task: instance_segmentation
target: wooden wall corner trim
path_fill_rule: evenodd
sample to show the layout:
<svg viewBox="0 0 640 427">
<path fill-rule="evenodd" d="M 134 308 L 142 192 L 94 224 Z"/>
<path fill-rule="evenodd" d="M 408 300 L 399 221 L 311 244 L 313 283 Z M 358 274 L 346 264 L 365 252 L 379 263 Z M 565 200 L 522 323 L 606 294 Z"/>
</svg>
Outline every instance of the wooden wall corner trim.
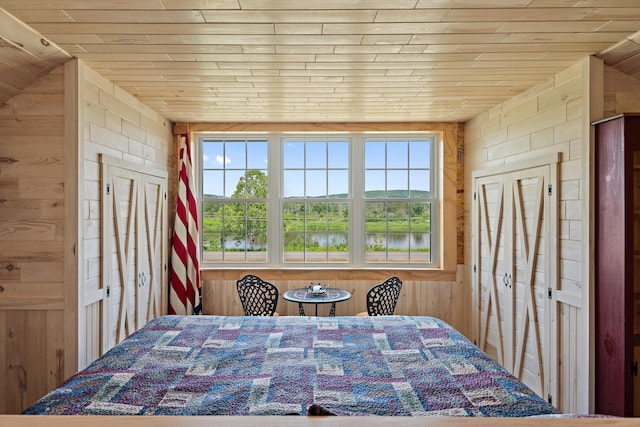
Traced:
<svg viewBox="0 0 640 427">
<path fill-rule="evenodd" d="M 79 290 L 78 286 L 84 275 L 79 261 L 80 255 L 83 251 L 82 226 L 80 222 L 83 206 L 82 201 L 82 190 L 79 184 L 84 173 L 83 151 L 80 142 L 83 132 L 80 118 L 81 110 L 82 89 L 80 83 L 84 75 L 84 67 L 77 59 L 64 64 L 64 106 L 65 110 L 64 123 L 64 149 L 65 177 L 65 239 L 64 268 L 65 285 L 64 336 L 64 346 L 66 350 L 64 356 L 64 375 L 65 379 L 77 371 L 80 345 L 78 337 L 80 336 L 79 326 L 84 323 L 78 319 L 79 313 Z"/>
</svg>

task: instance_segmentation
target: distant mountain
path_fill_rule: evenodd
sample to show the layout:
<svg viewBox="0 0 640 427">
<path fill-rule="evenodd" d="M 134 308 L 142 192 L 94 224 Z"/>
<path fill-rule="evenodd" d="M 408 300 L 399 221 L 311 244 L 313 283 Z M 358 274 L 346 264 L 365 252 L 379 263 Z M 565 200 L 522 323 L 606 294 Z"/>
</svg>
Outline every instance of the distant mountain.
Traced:
<svg viewBox="0 0 640 427">
<path fill-rule="evenodd" d="M 418 191 L 420 190 L 411 191 L 409 197 L 409 191 L 405 190 L 390 190 L 386 192 L 386 198 L 430 198 L 430 191 Z M 369 199 L 384 198 L 385 194 L 384 190 L 365 191 L 365 198 Z M 331 198 L 336 198 L 347 199 L 347 193 L 340 193 L 338 194 L 332 194 L 327 197 Z M 208 194 L 204 194 L 204 198 L 220 198 L 223 196 Z M 321 197 L 311 197 L 314 198 L 323 198 Z"/>
<path fill-rule="evenodd" d="M 409 190 L 390 190 L 386 192 L 386 197 L 384 190 L 365 191 L 365 198 L 399 198 L 430 198 L 430 191 L 411 191 L 409 196 Z M 339 194 L 333 194 L 328 197 L 335 198 L 347 198 L 347 195 L 343 193 Z"/>
<path fill-rule="evenodd" d="M 412 191 L 404 190 L 388 190 L 386 193 L 386 197 L 391 198 L 430 198 L 430 191 L 424 191 L 416 190 Z M 365 191 L 365 198 L 381 198 L 385 197 L 385 193 L 383 190 Z"/>
</svg>

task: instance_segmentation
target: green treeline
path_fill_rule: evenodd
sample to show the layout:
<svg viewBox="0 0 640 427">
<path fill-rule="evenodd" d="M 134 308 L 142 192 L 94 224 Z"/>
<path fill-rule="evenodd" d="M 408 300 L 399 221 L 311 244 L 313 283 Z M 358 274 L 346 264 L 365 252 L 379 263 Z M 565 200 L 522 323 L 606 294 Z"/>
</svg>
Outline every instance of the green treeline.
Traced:
<svg viewBox="0 0 640 427">
<path fill-rule="evenodd" d="M 221 250 L 225 240 L 232 239 L 240 250 L 266 250 L 267 216 L 267 204 L 263 202 L 252 202 L 248 201 L 236 202 L 230 201 L 204 201 L 203 206 L 203 246 L 205 251 Z M 283 206 L 283 225 L 285 244 L 285 251 L 310 250 L 326 250 L 326 248 L 308 237 L 310 232 L 345 237 L 328 243 L 331 251 L 348 251 L 349 209 L 348 202 L 284 201 Z M 384 192 L 375 191 L 366 193 L 366 198 L 372 200 L 365 203 L 365 230 L 366 234 L 385 233 L 430 233 L 431 213 L 431 204 L 427 202 L 411 201 L 393 201 L 393 198 L 407 197 L 407 191 L 398 190 L 387 192 L 385 201 L 372 201 L 383 196 Z M 231 199 L 265 199 L 267 195 L 267 177 L 260 171 L 250 169 L 245 177 L 241 178 Z M 428 192 L 413 192 L 412 196 L 428 197 Z M 381 248 L 372 247 L 368 250 L 378 250 Z"/>
</svg>

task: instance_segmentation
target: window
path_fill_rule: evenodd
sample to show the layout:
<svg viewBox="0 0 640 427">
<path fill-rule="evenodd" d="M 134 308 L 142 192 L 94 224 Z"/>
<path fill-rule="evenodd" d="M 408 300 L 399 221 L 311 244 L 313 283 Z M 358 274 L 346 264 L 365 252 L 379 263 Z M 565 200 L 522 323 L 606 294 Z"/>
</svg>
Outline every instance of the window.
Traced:
<svg viewBox="0 0 640 427">
<path fill-rule="evenodd" d="M 431 138 L 411 139 L 403 138 L 399 139 L 369 138 L 364 142 L 365 154 L 364 158 L 365 184 L 365 262 L 370 263 L 431 263 L 431 215 L 433 202 L 431 198 L 431 150 L 432 142 Z"/>
<path fill-rule="evenodd" d="M 257 137 L 225 135 L 203 135 L 199 137 L 201 168 L 202 243 L 203 263 L 291 267 L 307 264 L 364 267 L 390 266 L 401 267 L 431 267 L 437 264 L 437 236 L 436 230 L 438 206 L 436 159 L 440 140 L 438 133 L 397 135 L 354 134 L 292 135 L 273 134 Z"/>
<path fill-rule="evenodd" d="M 351 196 L 349 186 L 349 140 L 313 139 L 290 139 L 286 138 L 282 140 L 283 163 L 283 200 L 282 204 L 284 244 L 283 249 L 283 263 L 316 262 L 349 263 L 349 209 Z"/>
<path fill-rule="evenodd" d="M 247 139 L 210 139 L 201 140 L 202 188 L 202 246 L 203 262 L 248 263 L 263 263 L 267 261 L 267 220 L 268 186 L 268 141 L 263 139 L 253 140 Z"/>
</svg>

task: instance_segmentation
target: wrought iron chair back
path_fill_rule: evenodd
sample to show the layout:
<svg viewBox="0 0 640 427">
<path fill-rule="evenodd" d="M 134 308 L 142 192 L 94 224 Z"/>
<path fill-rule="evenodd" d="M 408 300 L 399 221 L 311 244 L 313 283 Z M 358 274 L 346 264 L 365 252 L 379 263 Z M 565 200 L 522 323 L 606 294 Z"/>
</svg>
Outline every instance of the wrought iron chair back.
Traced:
<svg viewBox="0 0 640 427">
<path fill-rule="evenodd" d="M 264 281 L 256 275 L 247 275 L 236 282 L 238 294 L 244 311 L 245 315 L 250 316 L 270 316 L 277 315 L 276 308 L 278 300 L 279 292 L 276 286 L 271 283 Z"/>
<path fill-rule="evenodd" d="M 367 311 L 369 316 L 393 315 L 399 297 L 402 284 L 401 280 L 397 277 L 394 276 L 387 279 L 383 282 L 372 287 L 367 293 L 367 297 L 366 301 L 367 305 Z"/>
</svg>

